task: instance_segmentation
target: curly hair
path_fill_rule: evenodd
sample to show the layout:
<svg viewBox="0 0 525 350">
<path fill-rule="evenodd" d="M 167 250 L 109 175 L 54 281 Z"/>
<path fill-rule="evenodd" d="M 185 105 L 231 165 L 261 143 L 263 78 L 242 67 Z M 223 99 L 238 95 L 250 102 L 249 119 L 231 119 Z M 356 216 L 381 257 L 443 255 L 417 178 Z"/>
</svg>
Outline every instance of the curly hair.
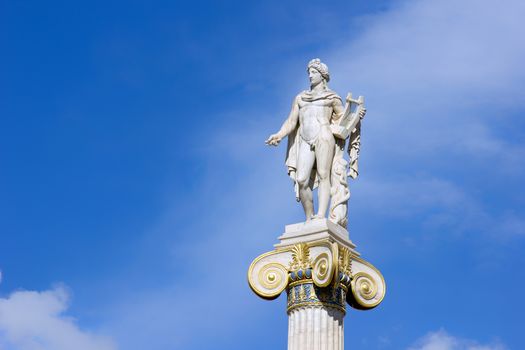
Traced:
<svg viewBox="0 0 525 350">
<path fill-rule="evenodd" d="M 316 59 L 313 59 L 309 62 L 307 67 L 307 71 L 311 68 L 312 68 L 316 69 L 327 82 L 330 80 L 330 77 L 328 68 L 326 64 L 322 63 L 320 59 L 318 58 L 314 58 Z"/>
</svg>

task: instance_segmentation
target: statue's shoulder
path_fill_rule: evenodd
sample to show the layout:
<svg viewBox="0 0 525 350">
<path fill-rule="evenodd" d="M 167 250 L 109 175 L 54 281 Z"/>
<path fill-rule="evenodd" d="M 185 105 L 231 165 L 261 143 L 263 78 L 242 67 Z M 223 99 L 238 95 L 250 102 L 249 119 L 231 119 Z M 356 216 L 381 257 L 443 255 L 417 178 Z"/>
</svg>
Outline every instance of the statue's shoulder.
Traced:
<svg viewBox="0 0 525 350">
<path fill-rule="evenodd" d="M 302 99 L 307 98 L 311 95 L 311 92 L 307 90 L 304 90 L 302 91 L 298 94 L 296 95 L 295 99 L 298 100 Z"/>
<path fill-rule="evenodd" d="M 329 89 L 326 89 L 325 91 L 318 93 L 314 93 L 311 91 L 304 91 L 302 92 L 296 97 L 297 101 L 311 102 L 315 101 L 324 100 L 331 100 L 329 101 L 337 100 L 341 101 L 341 98 L 333 91 Z"/>
<path fill-rule="evenodd" d="M 334 91 L 330 89 L 327 89 L 326 92 L 325 98 L 336 99 L 342 100 L 340 96 Z"/>
</svg>

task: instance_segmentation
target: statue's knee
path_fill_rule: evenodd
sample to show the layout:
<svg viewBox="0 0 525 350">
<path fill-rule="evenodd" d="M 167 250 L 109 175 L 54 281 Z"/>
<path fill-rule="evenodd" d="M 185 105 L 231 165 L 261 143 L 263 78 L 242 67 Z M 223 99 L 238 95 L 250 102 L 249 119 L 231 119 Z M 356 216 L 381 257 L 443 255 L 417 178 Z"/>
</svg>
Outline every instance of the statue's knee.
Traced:
<svg viewBox="0 0 525 350">
<path fill-rule="evenodd" d="M 298 175 L 296 180 L 299 186 L 303 188 L 307 187 L 309 182 L 309 178 L 305 176 Z"/>
<path fill-rule="evenodd" d="M 318 176 L 320 181 L 322 181 L 328 179 L 329 173 L 328 171 L 318 171 Z"/>
</svg>

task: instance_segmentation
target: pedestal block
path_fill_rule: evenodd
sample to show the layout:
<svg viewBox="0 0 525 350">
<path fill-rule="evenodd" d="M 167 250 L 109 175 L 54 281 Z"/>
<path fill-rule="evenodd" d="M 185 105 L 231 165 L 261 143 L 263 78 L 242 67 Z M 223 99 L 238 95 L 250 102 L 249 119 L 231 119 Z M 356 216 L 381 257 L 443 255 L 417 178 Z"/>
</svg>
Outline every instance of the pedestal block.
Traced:
<svg viewBox="0 0 525 350">
<path fill-rule="evenodd" d="M 256 258 L 249 267 L 248 274 L 249 285 L 258 296 L 269 300 L 277 298 L 285 289 L 287 294 L 287 311 L 289 318 L 288 350 L 342 350 L 344 346 L 344 334 L 343 321 L 346 311 L 346 304 L 358 309 L 364 310 L 374 308 L 384 299 L 386 286 L 383 276 L 375 267 L 360 257 L 346 230 L 326 219 L 320 219 L 286 226 L 284 234 L 279 237 L 280 243 L 275 245 L 275 249 Z"/>
</svg>

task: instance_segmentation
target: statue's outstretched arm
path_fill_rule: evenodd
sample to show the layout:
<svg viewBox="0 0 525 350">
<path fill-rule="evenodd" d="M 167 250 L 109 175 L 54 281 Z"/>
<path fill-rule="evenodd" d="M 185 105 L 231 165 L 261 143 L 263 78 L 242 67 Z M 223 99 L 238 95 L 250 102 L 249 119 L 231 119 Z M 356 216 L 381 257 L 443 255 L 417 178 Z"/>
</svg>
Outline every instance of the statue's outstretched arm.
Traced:
<svg viewBox="0 0 525 350">
<path fill-rule="evenodd" d="M 266 144 L 271 145 L 277 146 L 283 138 L 292 132 L 297 126 L 298 121 L 299 117 L 299 107 L 298 100 L 299 96 L 294 99 L 294 101 L 290 113 L 288 117 L 283 124 L 280 129 L 277 133 L 271 135 L 265 142 Z"/>
</svg>

